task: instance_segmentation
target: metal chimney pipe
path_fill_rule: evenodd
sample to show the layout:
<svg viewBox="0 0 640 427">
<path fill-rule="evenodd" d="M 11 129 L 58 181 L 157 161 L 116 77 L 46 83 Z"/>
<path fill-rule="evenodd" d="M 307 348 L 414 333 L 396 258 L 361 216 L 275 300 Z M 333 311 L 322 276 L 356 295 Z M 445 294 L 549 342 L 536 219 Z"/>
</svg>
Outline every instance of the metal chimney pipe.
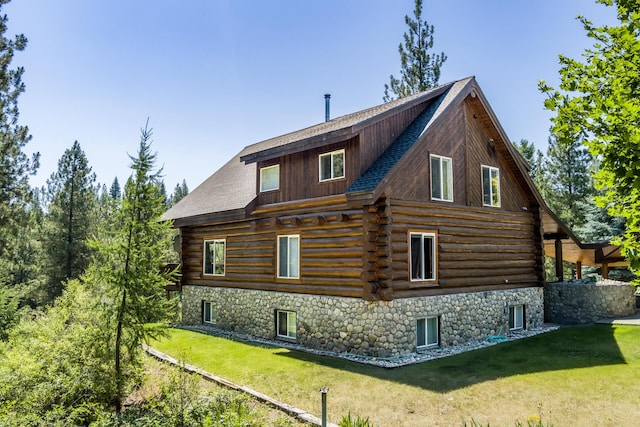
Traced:
<svg viewBox="0 0 640 427">
<path fill-rule="evenodd" d="M 325 122 L 331 121 L 330 120 L 330 99 L 331 95 L 330 94 L 326 94 L 324 95 L 325 99 Z"/>
</svg>

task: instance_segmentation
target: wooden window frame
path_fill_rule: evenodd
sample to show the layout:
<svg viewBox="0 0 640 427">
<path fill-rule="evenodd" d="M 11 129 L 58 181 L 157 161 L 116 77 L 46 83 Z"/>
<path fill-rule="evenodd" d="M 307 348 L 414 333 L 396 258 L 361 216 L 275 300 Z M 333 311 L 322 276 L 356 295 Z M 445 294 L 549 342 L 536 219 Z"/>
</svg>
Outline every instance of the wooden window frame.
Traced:
<svg viewBox="0 0 640 427">
<path fill-rule="evenodd" d="M 320 154 L 318 158 L 319 160 L 318 164 L 319 182 L 325 182 L 343 179 L 346 177 L 346 156 L 345 149 L 340 149 L 329 152 Z M 334 176 L 334 154 L 342 154 L 343 163 L 342 172 L 342 176 Z M 331 162 L 330 163 L 330 178 L 323 179 L 323 175 L 322 158 L 330 155 Z"/>
<path fill-rule="evenodd" d="M 438 276 L 438 259 L 439 255 L 438 250 L 438 232 L 434 230 L 409 230 L 407 235 L 408 251 L 408 275 L 411 286 L 422 286 L 426 285 L 431 286 L 437 286 Z M 423 238 L 428 235 L 432 240 L 432 246 L 433 258 L 432 265 L 433 277 L 425 279 L 423 278 L 413 278 L 412 267 L 413 267 L 411 245 L 412 236 L 419 235 Z"/>
<path fill-rule="evenodd" d="M 224 277 L 226 274 L 226 264 L 227 254 L 226 256 L 227 248 L 226 239 L 222 238 L 215 239 L 204 239 L 203 245 L 202 272 L 203 276 L 207 276 Z M 207 270 L 207 265 L 206 261 L 207 257 L 207 251 L 208 243 L 213 243 L 215 248 L 215 243 L 221 243 L 224 245 L 222 269 L 222 273 L 216 273 L 215 254 L 213 257 L 212 272 L 208 273 Z"/>
<path fill-rule="evenodd" d="M 260 177 L 259 187 L 260 193 L 264 192 L 275 191 L 279 190 L 280 176 L 280 164 L 276 164 L 272 165 L 260 168 L 259 179 Z M 276 187 L 272 188 L 264 188 L 263 185 L 264 180 L 263 179 L 263 173 L 268 170 L 275 169 L 277 168 L 278 172 L 278 178 Z"/>
<path fill-rule="evenodd" d="M 482 165 L 481 168 L 482 199 L 483 206 L 490 207 L 501 208 L 501 190 L 500 169 L 494 166 Z M 486 192 L 485 194 L 485 169 L 489 171 L 489 187 L 490 191 L 489 196 L 491 203 L 487 204 L 485 201 Z M 497 184 L 497 200 L 494 204 L 494 195 L 493 186 L 491 182 L 492 178 L 492 172 L 496 172 Z"/>
<path fill-rule="evenodd" d="M 517 331 L 526 329 L 525 306 L 524 304 L 516 304 L 509 306 L 509 331 Z M 521 322 L 518 325 L 518 319 Z"/>
<path fill-rule="evenodd" d="M 277 235 L 276 256 L 276 275 L 277 279 L 288 280 L 300 280 L 301 272 L 300 260 L 301 248 L 301 239 L 299 234 L 293 234 L 289 235 Z M 289 243 L 292 238 L 297 239 L 298 244 L 296 256 L 297 256 L 297 276 L 291 276 L 289 270 L 290 261 L 291 253 L 291 248 Z M 281 239 L 287 238 L 287 274 L 289 274 L 285 276 L 281 275 L 280 266 L 280 253 Z"/>
<path fill-rule="evenodd" d="M 430 157 L 429 167 L 430 169 L 430 179 L 431 183 L 430 187 L 431 193 L 431 200 L 447 202 L 453 202 L 454 198 L 453 189 L 453 165 L 452 158 L 435 154 L 431 154 Z M 440 164 L 440 193 L 442 197 L 434 197 L 434 189 L 433 170 L 432 163 L 434 159 L 439 160 Z M 447 176 L 447 189 L 450 195 L 450 198 L 444 198 L 445 180 L 442 165 L 444 160 L 449 163 L 449 173 Z"/>
<path fill-rule="evenodd" d="M 416 349 L 419 350 L 435 348 L 440 346 L 440 316 L 427 316 L 416 319 Z M 435 342 L 430 342 L 429 338 L 434 338 L 434 337 L 430 337 L 429 330 L 429 321 L 435 321 L 436 330 L 435 337 Z M 424 336 L 421 337 L 419 332 L 421 328 L 420 329 L 419 323 L 424 321 L 424 325 L 422 329 L 424 332 Z M 423 340 L 423 344 L 419 343 Z"/>
<path fill-rule="evenodd" d="M 276 312 L 276 336 L 279 338 L 289 340 L 297 340 L 297 315 L 295 311 L 286 310 L 282 310 L 278 309 Z M 284 335 L 280 333 L 281 325 L 280 320 L 281 314 L 285 314 L 287 323 L 286 328 L 286 332 Z M 293 315 L 293 332 L 291 329 L 291 318 Z"/>
<path fill-rule="evenodd" d="M 202 305 L 203 303 L 203 314 L 202 319 L 203 323 L 215 325 L 217 322 L 217 307 L 215 302 L 203 300 Z M 209 320 L 207 320 L 207 315 L 208 313 Z M 209 306 L 207 311 L 207 305 Z"/>
</svg>

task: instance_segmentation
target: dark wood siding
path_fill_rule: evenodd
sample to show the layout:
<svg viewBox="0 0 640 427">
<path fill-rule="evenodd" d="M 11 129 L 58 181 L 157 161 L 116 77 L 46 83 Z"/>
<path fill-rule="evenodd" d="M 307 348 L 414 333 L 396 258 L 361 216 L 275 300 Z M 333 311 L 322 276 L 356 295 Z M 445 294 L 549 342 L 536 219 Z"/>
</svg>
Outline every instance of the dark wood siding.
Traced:
<svg viewBox="0 0 640 427">
<path fill-rule="evenodd" d="M 500 171 L 500 192 L 501 204 L 500 208 L 486 208 L 511 211 L 521 211 L 523 206 L 529 208 L 529 199 L 512 171 L 511 167 L 500 153 L 504 153 L 504 150 L 500 150 L 500 146 L 510 141 L 501 141 L 495 128 L 487 128 L 485 117 L 487 113 L 480 109 L 477 103 L 470 101 L 463 104 L 467 110 L 466 116 L 467 144 L 467 198 L 469 206 L 482 206 L 482 174 L 481 169 L 482 165 L 497 167 Z"/>
<path fill-rule="evenodd" d="M 183 247 L 183 273 L 182 284 L 268 290 L 301 293 L 362 297 L 362 210 L 347 210 L 344 197 L 331 197 L 305 201 L 298 204 L 283 204 L 258 211 L 254 217 L 246 221 L 198 227 L 182 228 Z M 300 280 L 276 278 L 276 259 L 277 235 L 300 235 Z M 226 238 L 226 268 L 224 276 L 203 276 L 202 265 L 204 240 Z"/>
<path fill-rule="evenodd" d="M 341 194 L 345 193 L 348 187 L 359 176 L 358 137 L 343 142 L 334 144 L 322 148 L 305 151 L 285 156 L 276 160 L 258 163 L 258 181 L 260 168 L 280 163 L 280 190 L 259 193 L 259 182 L 257 183 L 258 199 L 257 205 L 262 206 L 272 204 Z M 319 155 L 333 151 L 345 149 L 345 178 L 322 182 L 319 181 Z"/>
<path fill-rule="evenodd" d="M 490 214 L 484 209 L 438 204 L 401 201 L 393 199 L 390 208 L 393 220 L 390 232 L 392 245 L 391 258 L 394 297 L 398 298 L 433 293 L 449 293 L 464 288 L 473 289 L 518 287 L 540 285 L 539 274 L 536 268 L 536 253 L 534 219 L 531 213 L 494 211 Z M 437 231 L 438 277 L 437 284 L 424 285 L 409 280 L 408 235 L 409 230 Z"/>
<path fill-rule="evenodd" d="M 360 174 L 366 172 L 373 164 L 395 140 L 418 116 L 426 107 L 427 102 L 413 107 L 406 110 L 401 113 L 396 114 L 363 128 L 360 134 L 361 145 L 360 158 Z"/>
</svg>

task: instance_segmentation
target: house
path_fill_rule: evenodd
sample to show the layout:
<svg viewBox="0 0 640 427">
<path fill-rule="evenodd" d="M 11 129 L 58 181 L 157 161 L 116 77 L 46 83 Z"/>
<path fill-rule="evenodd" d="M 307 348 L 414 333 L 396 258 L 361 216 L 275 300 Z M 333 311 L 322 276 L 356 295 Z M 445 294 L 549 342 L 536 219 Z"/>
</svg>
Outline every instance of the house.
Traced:
<svg viewBox="0 0 640 427">
<path fill-rule="evenodd" d="M 398 356 L 434 347 L 462 344 L 518 329 L 538 327 L 543 325 L 544 245 L 543 223 L 546 207 L 530 180 L 525 163 L 510 142 L 473 76 L 248 146 L 167 212 L 165 218 L 174 221 L 181 238 L 183 322 L 187 324 L 211 324 L 220 329 L 295 342 L 307 347 L 382 357 Z"/>
</svg>

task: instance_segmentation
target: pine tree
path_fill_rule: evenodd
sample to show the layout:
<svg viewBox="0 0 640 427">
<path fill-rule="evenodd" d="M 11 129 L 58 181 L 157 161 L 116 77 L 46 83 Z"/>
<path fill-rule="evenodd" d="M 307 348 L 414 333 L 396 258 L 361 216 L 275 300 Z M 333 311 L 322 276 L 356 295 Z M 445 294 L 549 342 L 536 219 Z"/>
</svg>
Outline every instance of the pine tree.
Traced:
<svg viewBox="0 0 640 427">
<path fill-rule="evenodd" d="M 105 286 L 110 308 L 110 323 L 113 329 L 114 376 L 117 390 L 114 402 L 117 414 L 121 412 L 127 379 L 136 365 L 141 343 L 154 334 L 154 330 L 145 327 L 146 323 L 168 318 L 174 304 L 166 299 L 163 287 L 168 281 L 175 280 L 175 272 L 164 273 L 160 268 L 166 261 L 166 254 L 171 245 L 172 230 L 171 224 L 161 221 L 164 200 L 160 190 L 160 171 L 153 172 L 157 155 L 151 153 L 150 146 L 151 130 L 146 126 L 142 131 L 138 155 L 132 159 L 132 175 L 126 182 L 120 207 L 113 215 L 113 224 L 96 245 L 99 255 L 91 271 L 92 279 Z"/>
<path fill-rule="evenodd" d="M 121 189 L 117 176 L 116 176 L 113 181 L 111 186 L 109 192 L 110 197 L 115 200 L 120 200 L 122 196 Z"/>
<path fill-rule="evenodd" d="M 92 252 L 87 242 L 95 230 L 97 224 L 96 197 L 94 185 L 96 178 L 79 143 L 75 141 L 70 149 L 66 150 L 58 163 L 58 169 L 47 181 L 47 191 L 50 202 L 46 216 L 43 240 L 43 250 L 46 260 L 46 270 L 48 278 L 48 289 L 49 303 L 61 294 L 64 282 L 80 276 L 88 266 Z"/>
<path fill-rule="evenodd" d="M 175 205 L 187 195 L 188 195 L 189 191 L 186 181 L 183 179 L 182 183 L 176 185 L 172 194 L 169 198 L 168 205 L 171 206 Z"/>
<path fill-rule="evenodd" d="M 29 159 L 23 150 L 31 138 L 27 127 L 18 124 L 18 96 L 26 90 L 22 78 L 25 68 L 19 67 L 12 69 L 11 66 L 15 53 L 25 49 L 28 40 L 23 34 L 17 35 L 12 39 L 6 37 L 8 18 L 0 13 L 0 282 L 9 282 L 12 267 L 11 259 L 16 256 L 18 240 L 17 233 L 26 226 L 28 220 L 27 205 L 30 201 L 31 195 L 27 177 L 35 172 L 38 166 L 38 153 Z M 7 3 L 7 0 L 0 2 L 0 12 L 3 5 Z"/>
<path fill-rule="evenodd" d="M 583 146 L 579 135 L 570 135 L 568 136 L 558 136 L 549 138 L 549 143 L 545 165 L 546 181 L 548 188 L 545 200 L 550 207 L 566 225 L 573 229 L 584 226 L 586 222 L 586 213 L 582 208 L 582 202 L 592 199 L 595 192 L 591 175 L 591 169 L 593 165 L 593 160 L 587 149 Z"/>
<path fill-rule="evenodd" d="M 434 26 L 422 20 L 422 0 L 415 0 L 414 20 L 406 14 L 405 21 L 410 30 L 404 33 L 404 44 L 399 45 L 399 51 L 401 63 L 400 79 L 396 79 L 392 74 L 390 78 L 390 83 L 385 85 L 383 100 L 386 102 L 420 92 L 428 89 L 437 86 L 440 77 L 441 67 L 447 58 L 444 52 L 434 55 L 429 52 L 433 47 Z"/>
</svg>

